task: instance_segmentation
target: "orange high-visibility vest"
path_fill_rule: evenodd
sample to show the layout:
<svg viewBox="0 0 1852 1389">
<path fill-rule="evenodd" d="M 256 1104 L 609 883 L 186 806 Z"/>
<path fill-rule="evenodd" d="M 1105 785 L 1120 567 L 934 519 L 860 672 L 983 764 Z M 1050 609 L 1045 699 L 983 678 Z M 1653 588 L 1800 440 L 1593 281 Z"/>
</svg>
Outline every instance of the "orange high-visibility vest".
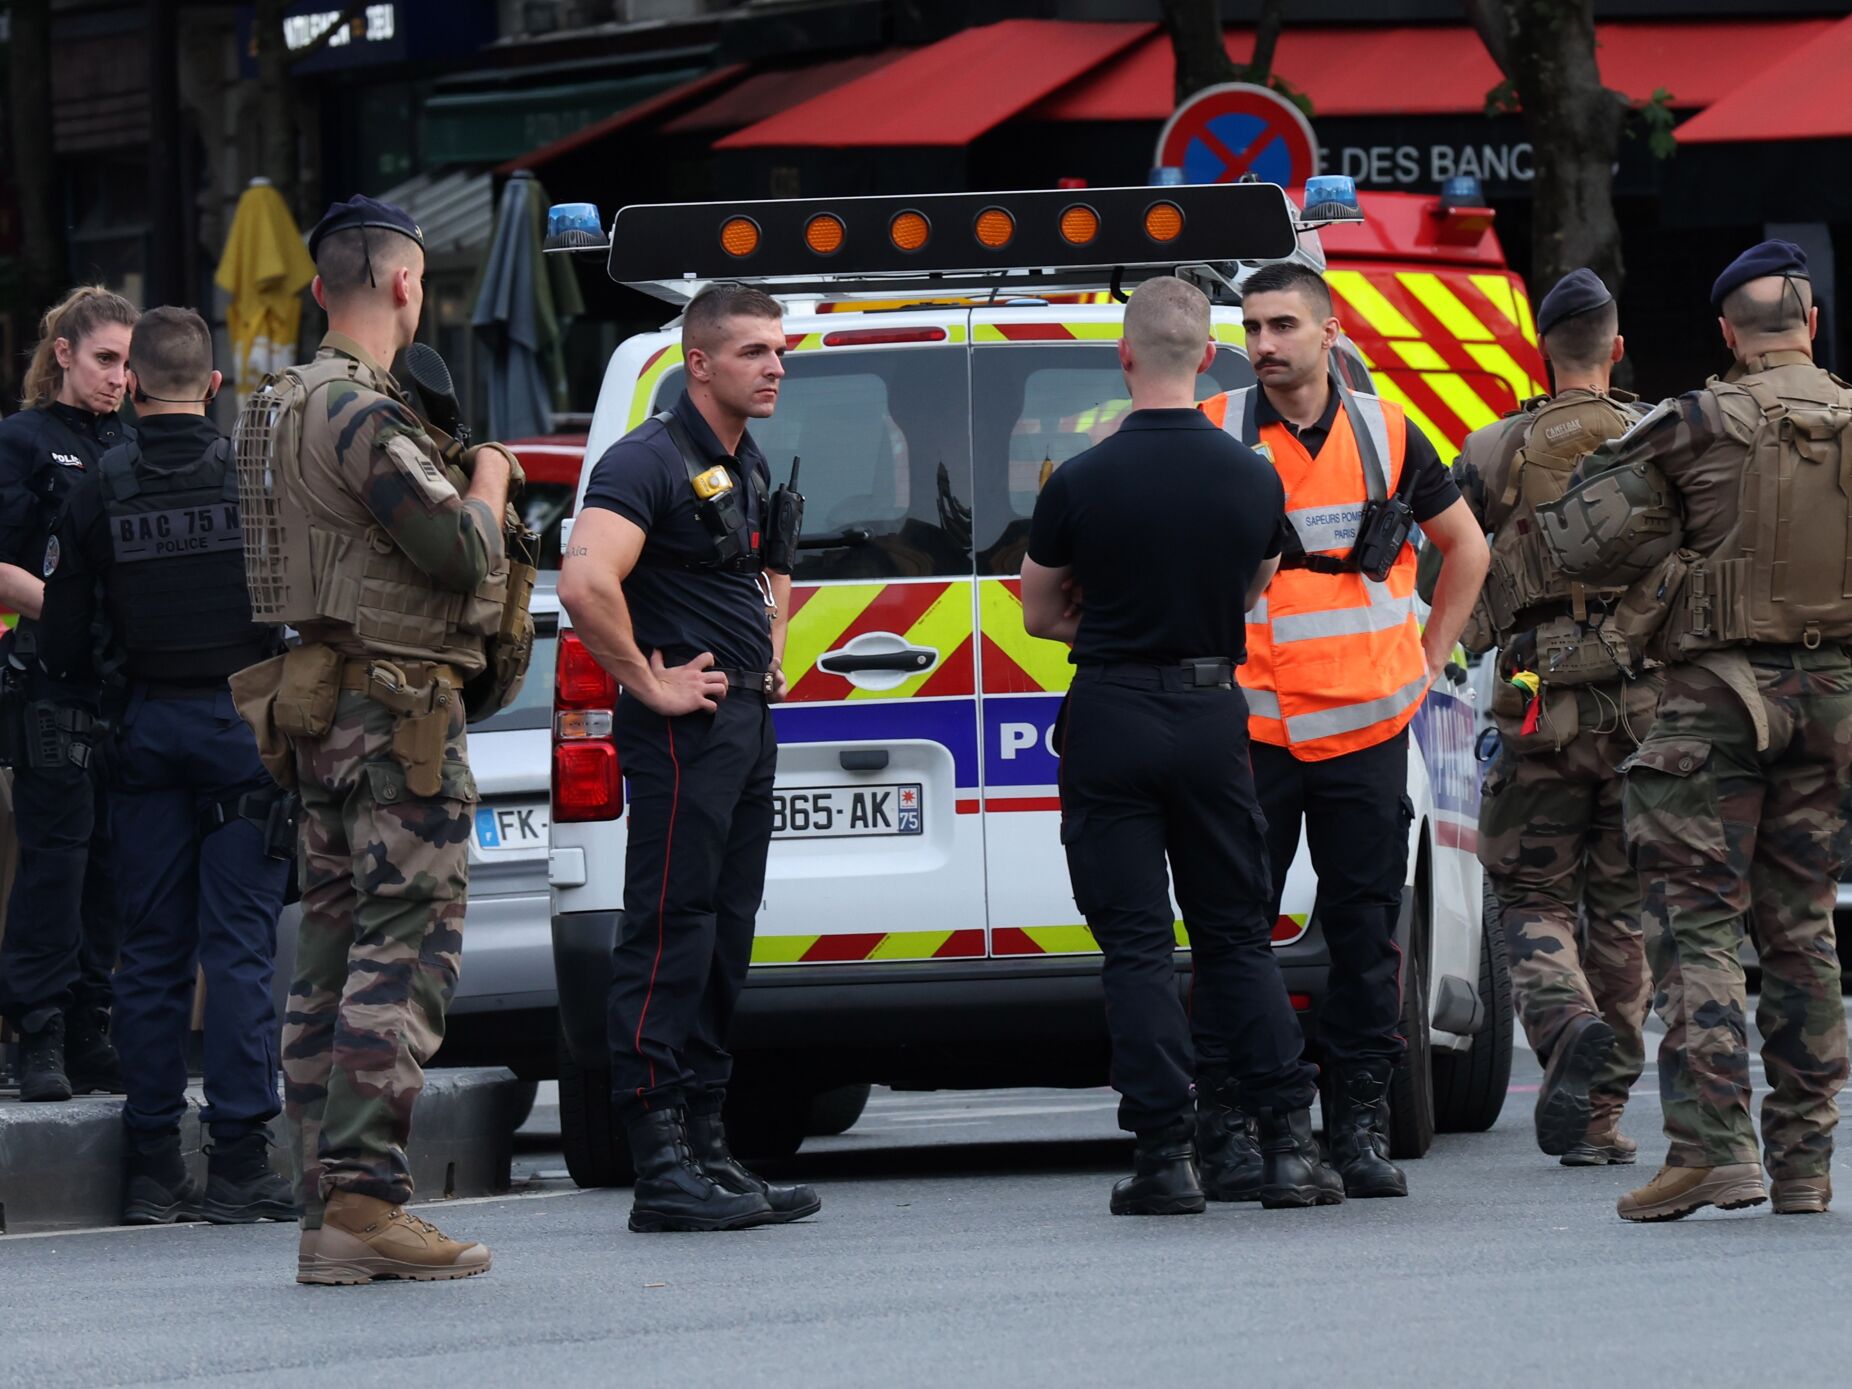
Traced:
<svg viewBox="0 0 1852 1389">
<path fill-rule="evenodd" d="M 1246 615 L 1247 658 L 1238 675 L 1250 709 L 1250 737 L 1288 749 L 1300 760 L 1319 761 L 1376 745 L 1396 735 L 1410 722 L 1427 688 L 1426 666 L 1415 602 L 1416 559 L 1412 546 L 1405 546 L 1385 581 L 1378 583 L 1355 571 L 1330 574 L 1283 566 L 1256 607 Z M 1360 424 L 1370 432 L 1393 495 L 1405 462 L 1406 426 L 1402 409 L 1371 394 L 1353 396 L 1360 422 L 1342 404 L 1316 460 L 1290 430 L 1277 422 L 1260 427 L 1257 437 L 1283 481 L 1288 518 L 1307 554 L 1343 558 L 1352 547 L 1368 491 L 1354 427 Z M 1209 419 L 1240 438 L 1249 388 L 1207 399 L 1201 407 Z"/>
</svg>

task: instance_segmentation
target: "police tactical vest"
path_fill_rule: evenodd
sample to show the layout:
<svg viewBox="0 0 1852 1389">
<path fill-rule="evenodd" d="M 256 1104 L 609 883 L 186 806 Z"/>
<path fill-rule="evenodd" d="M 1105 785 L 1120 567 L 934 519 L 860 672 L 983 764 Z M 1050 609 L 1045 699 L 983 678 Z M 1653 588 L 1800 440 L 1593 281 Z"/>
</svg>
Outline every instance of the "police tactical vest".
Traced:
<svg viewBox="0 0 1852 1389">
<path fill-rule="evenodd" d="M 236 475 L 228 442 L 220 439 L 190 466 L 168 472 L 139 467 L 139 445 L 120 445 L 105 454 L 98 469 L 114 561 L 104 582 L 104 600 L 116 641 L 126 653 L 126 670 L 132 678 L 176 682 L 214 682 L 264 657 L 272 647 L 272 630 L 253 621 L 246 589 Z"/>
<path fill-rule="evenodd" d="M 1490 568 L 1472 619 L 1471 646 L 1508 645 L 1520 632 L 1538 632 L 1537 672 L 1553 684 L 1566 685 L 1611 680 L 1632 669 L 1632 661 L 1600 634 L 1604 612 L 1625 590 L 1590 588 L 1567 578 L 1542 545 L 1536 511 L 1563 496 L 1577 463 L 1597 446 L 1624 433 L 1637 420 L 1623 399 L 1580 389 L 1527 401 L 1521 415 L 1506 427 L 1522 430 L 1522 444 L 1493 459 L 1483 475 L 1486 502 L 1483 523 L 1492 536 Z"/>
<path fill-rule="evenodd" d="M 1675 653 L 1685 654 L 1749 643 L 1805 646 L 1852 642 L 1852 387 L 1820 368 L 1796 364 L 1747 373 L 1735 382 L 1712 381 L 1709 386 L 1725 413 L 1751 425 L 1752 433 L 1742 478 L 1737 521 L 1717 551 L 1693 558 L 1668 635 Z"/>
<path fill-rule="evenodd" d="M 505 553 L 476 591 L 465 595 L 439 588 L 371 518 L 363 523 L 337 510 L 334 500 L 349 495 L 323 393 L 340 381 L 388 399 L 364 364 L 341 352 L 328 352 L 265 381 L 246 404 L 233 435 L 241 491 L 245 566 L 253 612 L 260 620 L 298 625 L 321 622 L 345 625 L 368 650 L 384 655 L 454 664 L 468 676 L 485 668 L 484 639 L 500 631 L 510 571 Z M 453 486 L 463 492 L 468 482 L 456 469 L 445 469 Z"/>
</svg>

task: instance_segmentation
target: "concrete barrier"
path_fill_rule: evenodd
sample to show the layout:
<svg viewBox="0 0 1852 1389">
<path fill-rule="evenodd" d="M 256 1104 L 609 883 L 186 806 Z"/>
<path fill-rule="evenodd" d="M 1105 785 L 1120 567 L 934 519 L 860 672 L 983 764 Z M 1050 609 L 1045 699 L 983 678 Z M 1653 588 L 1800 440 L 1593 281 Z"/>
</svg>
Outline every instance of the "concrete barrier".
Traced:
<svg viewBox="0 0 1852 1389">
<path fill-rule="evenodd" d="M 62 1103 L 24 1104 L 9 1096 L 0 1096 L 0 1235 L 107 1225 L 119 1222 L 124 1158 L 120 1097 L 85 1097 Z M 454 1197 L 496 1194 L 509 1189 L 513 1131 L 523 1087 L 507 1069 L 430 1070 L 414 1116 L 410 1159 L 418 1203 Z M 189 1107 L 180 1138 L 198 1181 L 205 1182 L 206 1160 L 197 1108 Z M 272 1164 L 287 1176 L 288 1159 L 280 1115 L 273 1123 Z M 195 1088 L 190 1095 L 196 1106 L 201 1096 Z"/>
</svg>

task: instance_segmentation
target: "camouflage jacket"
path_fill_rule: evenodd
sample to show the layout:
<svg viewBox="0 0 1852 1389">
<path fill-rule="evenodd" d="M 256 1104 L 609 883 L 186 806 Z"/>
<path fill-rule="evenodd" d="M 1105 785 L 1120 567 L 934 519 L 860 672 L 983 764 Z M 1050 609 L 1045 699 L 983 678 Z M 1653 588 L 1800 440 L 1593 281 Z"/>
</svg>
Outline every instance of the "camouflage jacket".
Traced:
<svg viewBox="0 0 1852 1389">
<path fill-rule="evenodd" d="M 328 385 L 310 404 L 301 425 L 301 473 L 327 529 L 359 539 L 384 534 L 394 554 L 366 556 L 379 541 L 351 547 L 353 576 L 331 575 L 335 587 L 358 586 L 358 599 L 354 622 L 320 620 L 303 624 L 303 635 L 353 655 L 384 654 L 451 662 L 469 674 L 483 668 L 482 638 L 497 629 L 507 564 L 501 523 L 484 501 L 466 499 L 467 476 L 447 463 L 395 379 L 350 338 L 331 332 L 323 341 L 316 360 L 347 359 L 351 376 Z"/>
</svg>

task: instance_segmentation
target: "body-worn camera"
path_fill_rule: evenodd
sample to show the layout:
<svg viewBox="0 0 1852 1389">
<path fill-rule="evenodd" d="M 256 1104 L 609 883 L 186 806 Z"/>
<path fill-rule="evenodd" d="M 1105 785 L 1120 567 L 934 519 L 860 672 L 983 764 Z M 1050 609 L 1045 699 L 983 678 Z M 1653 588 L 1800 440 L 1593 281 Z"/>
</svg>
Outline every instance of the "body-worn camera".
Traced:
<svg viewBox="0 0 1852 1389">
<path fill-rule="evenodd" d="M 1349 557 L 1355 568 L 1371 580 L 1381 582 L 1387 579 L 1403 547 L 1408 541 L 1414 522 L 1413 508 L 1398 493 L 1385 499 L 1367 501 L 1360 516 L 1358 536 Z"/>
<path fill-rule="evenodd" d="M 751 555 L 751 535 L 744 504 L 730 471 L 726 467 L 717 465 L 697 474 L 691 481 L 696 498 L 696 511 L 713 544 L 713 559 L 716 567 L 733 568 Z"/>
</svg>

